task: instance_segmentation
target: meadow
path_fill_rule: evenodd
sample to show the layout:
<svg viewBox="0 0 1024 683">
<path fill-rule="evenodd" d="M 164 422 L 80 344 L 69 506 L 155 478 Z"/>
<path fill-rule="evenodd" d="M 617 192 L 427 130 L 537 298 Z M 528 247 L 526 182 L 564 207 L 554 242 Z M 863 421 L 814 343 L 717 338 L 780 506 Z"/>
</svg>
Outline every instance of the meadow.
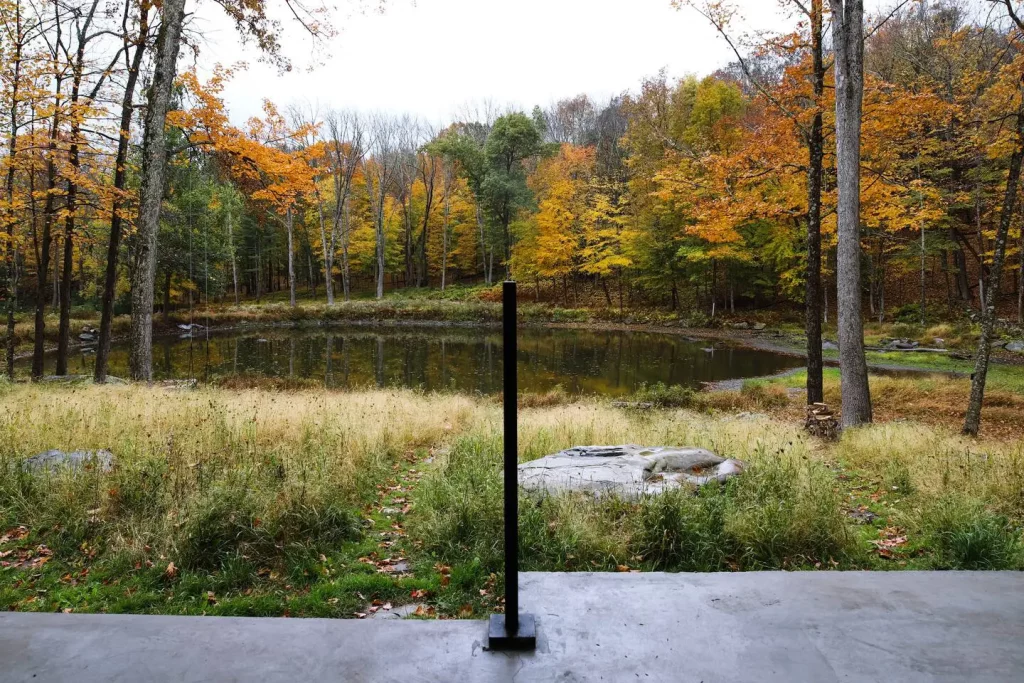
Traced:
<svg viewBox="0 0 1024 683">
<path fill-rule="evenodd" d="M 490 397 L 398 391 L 335 392 L 303 387 L 247 388 L 4 384 L 0 397 L 0 607 L 13 610 L 371 617 L 410 602 L 421 616 L 478 616 L 501 607 L 501 403 Z M 951 414 L 965 387 L 957 379 L 886 377 L 872 380 L 881 420 L 869 427 L 846 431 L 838 442 L 824 442 L 803 432 L 796 377 L 746 382 L 741 391 L 697 392 L 650 386 L 635 397 L 650 409 L 614 407 L 608 399 L 572 397 L 558 391 L 521 397 L 520 460 L 527 460 L 579 444 L 628 443 L 700 446 L 749 463 L 748 471 L 732 482 L 629 502 L 611 498 L 521 496 L 522 561 L 527 570 L 692 571 L 958 568 L 1023 569 L 1024 445 L 1016 420 L 1024 400 L 1018 393 L 995 391 L 985 420 L 1007 422 L 980 441 L 959 437 Z M 118 461 L 112 471 L 26 472 L 23 458 L 50 449 L 109 449 Z M 827 396 L 837 393 L 837 377 L 827 375 Z"/>
</svg>

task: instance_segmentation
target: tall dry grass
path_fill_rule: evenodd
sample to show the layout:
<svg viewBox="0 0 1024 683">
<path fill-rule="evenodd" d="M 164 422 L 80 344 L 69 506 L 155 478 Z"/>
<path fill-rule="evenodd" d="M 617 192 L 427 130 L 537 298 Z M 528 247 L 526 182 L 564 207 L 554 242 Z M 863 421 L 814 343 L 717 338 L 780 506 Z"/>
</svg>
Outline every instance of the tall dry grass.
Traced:
<svg viewBox="0 0 1024 683">
<path fill-rule="evenodd" d="M 7 387 L 0 398 L 0 515 L 5 523 L 53 530 L 54 551 L 77 552 L 84 544 L 115 553 L 151 546 L 187 565 L 215 567 L 237 555 L 268 563 L 291 549 L 309 549 L 359 534 L 357 510 L 392 464 L 415 449 L 440 444 L 452 434 L 471 428 L 483 413 L 470 398 L 384 391 L 360 393 L 229 391 L 213 389 L 177 391 L 139 386 Z M 94 471 L 30 473 L 22 465 L 23 458 L 48 450 L 111 450 L 118 465 L 109 475 Z"/>
</svg>

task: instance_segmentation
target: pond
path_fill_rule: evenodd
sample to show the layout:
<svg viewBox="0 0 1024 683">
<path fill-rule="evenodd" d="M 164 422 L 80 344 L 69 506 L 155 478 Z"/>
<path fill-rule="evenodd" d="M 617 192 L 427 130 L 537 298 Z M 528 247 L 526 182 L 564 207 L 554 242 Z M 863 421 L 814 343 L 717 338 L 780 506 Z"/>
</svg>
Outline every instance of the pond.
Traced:
<svg viewBox="0 0 1024 683">
<path fill-rule="evenodd" d="M 200 330 L 194 337 L 166 337 L 154 339 L 154 376 L 158 379 L 197 378 L 201 381 L 232 375 L 257 375 L 318 379 L 330 387 L 406 387 L 490 394 L 500 391 L 502 379 L 501 332 L 495 328 L 326 326 L 313 328 L 255 328 L 206 334 Z M 521 392 L 542 392 L 560 386 L 569 393 L 626 395 L 642 384 L 664 383 L 698 388 L 702 382 L 768 375 L 805 365 L 800 358 L 708 340 L 694 340 L 675 334 L 621 331 L 535 328 L 521 328 L 518 357 Z M 95 355 L 89 349 L 76 351 L 68 364 L 70 373 L 92 374 Z M 115 343 L 111 352 L 111 375 L 127 376 L 127 344 Z M 46 371 L 52 372 L 52 356 Z"/>
</svg>

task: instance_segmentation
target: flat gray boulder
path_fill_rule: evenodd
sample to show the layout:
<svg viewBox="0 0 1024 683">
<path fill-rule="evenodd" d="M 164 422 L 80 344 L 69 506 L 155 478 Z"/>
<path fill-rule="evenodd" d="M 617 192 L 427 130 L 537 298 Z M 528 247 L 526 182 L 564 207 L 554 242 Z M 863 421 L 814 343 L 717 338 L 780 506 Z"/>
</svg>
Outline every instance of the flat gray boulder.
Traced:
<svg viewBox="0 0 1024 683">
<path fill-rule="evenodd" d="M 95 469 L 105 473 L 110 472 L 116 463 L 116 459 L 109 450 L 87 451 L 72 451 L 68 452 L 54 449 L 28 458 L 23 461 L 23 466 L 26 470 L 34 472 L 45 471 L 56 472 L 65 468 L 74 470 Z"/>
<path fill-rule="evenodd" d="M 715 481 L 723 482 L 743 471 L 744 464 L 737 460 L 723 458 L 705 449 L 681 447 L 647 447 L 635 445 L 591 446 L 570 448 L 518 466 L 519 486 L 528 491 L 554 494 L 570 491 L 583 491 L 597 495 L 610 494 L 628 498 L 660 493 L 685 486 L 696 487 Z"/>
</svg>

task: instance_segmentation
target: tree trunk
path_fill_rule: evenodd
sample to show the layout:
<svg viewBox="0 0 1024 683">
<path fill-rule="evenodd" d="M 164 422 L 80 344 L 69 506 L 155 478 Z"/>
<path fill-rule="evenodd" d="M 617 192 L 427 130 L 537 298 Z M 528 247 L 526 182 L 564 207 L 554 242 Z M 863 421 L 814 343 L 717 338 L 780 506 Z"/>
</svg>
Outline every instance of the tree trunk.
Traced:
<svg viewBox="0 0 1024 683">
<path fill-rule="evenodd" d="M 19 91 L 24 34 L 20 11 L 21 5 L 19 0 L 15 5 L 15 34 L 14 38 L 13 71 L 10 96 L 8 154 L 5 192 L 7 205 L 4 220 L 7 237 L 6 259 L 7 279 L 7 321 L 5 341 L 6 373 L 9 380 L 14 381 L 15 339 L 15 317 L 17 305 L 17 283 L 18 278 L 14 235 L 16 219 L 14 212 L 14 191 L 19 123 L 18 116 Z"/>
<path fill-rule="evenodd" d="M 479 204 L 479 200 L 475 204 L 475 212 L 476 220 L 479 232 L 479 236 L 481 253 L 481 263 L 486 285 L 491 285 L 490 274 L 487 267 L 487 254 L 485 238 L 484 223 L 482 213 Z"/>
<path fill-rule="evenodd" d="M 823 11 L 822 0 L 811 0 L 811 29 L 814 89 L 816 110 L 807 143 L 809 156 L 808 175 L 807 264 L 805 300 L 805 332 L 807 348 L 807 372 L 806 391 L 808 404 L 823 401 L 822 311 L 821 248 L 821 201 L 824 149 L 823 114 L 820 108 L 820 99 L 823 95 L 825 70 L 823 59 L 822 33 Z"/>
<path fill-rule="evenodd" d="M 922 221 L 920 232 L 920 247 L 921 251 L 920 258 L 920 323 L 923 328 L 926 321 L 925 315 L 926 307 L 926 256 L 925 225 Z"/>
<path fill-rule="evenodd" d="M 32 376 L 34 380 L 41 379 L 44 371 L 46 289 L 49 283 L 48 270 L 50 263 L 53 225 L 56 215 L 55 199 L 57 140 L 60 123 L 60 96 L 62 81 L 59 75 L 55 78 L 55 89 L 54 93 L 55 107 L 50 126 L 46 169 L 47 181 L 43 212 L 43 224 L 38 279 L 38 287 L 34 323 L 34 342 Z M 54 279 L 52 291 L 55 298 L 59 289 L 57 285 L 57 268 L 54 264 Z"/>
<path fill-rule="evenodd" d="M 227 207 L 226 216 L 228 243 L 229 256 L 231 264 L 234 298 L 234 302 L 237 307 L 240 303 L 239 286 L 237 267 L 237 259 L 233 239 L 233 221 L 230 207 Z"/>
<path fill-rule="evenodd" d="M 329 244 L 326 229 L 326 221 L 323 208 L 323 202 L 317 187 L 315 192 L 318 208 L 318 215 L 325 273 L 325 287 L 327 303 L 330 307 L 334 305 L 333 261 L 334 241 L 334 229 Z"/>
<path fill-rule="evenodd" d="M 126 165 L 129 148 L 131 122 L 133 113 L 134 95 L 149 30 L 148 22 L 149 2 L 144 2 L 140 8 L 140 25 L 122 99 L 118 144 L 115 160 L 111 224 L 107 253 L 101 308 L 101 317 L 94 374 L 95 383 L 105 383 L 107 378 L 117 278 L 117 264 L 122 234 L 122 217 L 121 212 L 127 181 Z M 235 289 L 237 301 L 237 278 Z M 232 266 L 234 261 L 232 252 Z"/>
<path fill-rule="evenodd" d="M 343 295 L 344 301 L 348 302 L 350 298 L 350 280 L 349 257 L 348 251 L 350 234 L 350 222 L 349 207 L 346 205 L 344 209 L 345 219 L 345 227 L 342 236 L 342 273 Z"/>
<path fill-rule="evenodd" d="M 157 36 L 152 79 L 147 99 L 143 139 L 140 202 L 138 214 L 138 232 L 132 272 L 132 300 L 129 369 L 130 377 L 135 380 L 152 381 L 152 323 L 158 230 L 166 166 L 165 123 L 174 81 L 184 12 L 185 0 L 164 0 L 159 32 Z"/>
<path fill-rule="evenodd" d="M 294 235 L 294 222 L 292 209 L 289 207 L 286 212 L 287 242 L 288 255 L 287 260 L 288 276 L 290 300 L 290 306 L 294 308 L 296 305 L 296 286 L 294 264 L 294 247 L 293 243 Z"/>
<path fill-rule="evenodd" d="M 1018 308 L 1018 324 L 1024 324 L 1024 226 L 1022 226 L 1020 237 L 1019 265 L 1018 290 L 1018 300 L 1017 304 Z"/>
<path fill-rule="evenodd" d="M 972 301 L 972 295 L 968 277 L 966 256 L 963 250 L 963 246 L 957 238 L 957 234 L 955 228 L 950 228 L 950 240 L 956 244 L 953 253 L 954 266 L 956 270 L 956 286 L 958 297 L 960 301 L 969 305 Z"/>
<path fill-rule="evenodd" d="M 835 54 L 836 94 L 836 152 L 838 203 L 837 301 L 838 305 L 842 410 L 843 427 L 851 427 L 872 422 L 872 410 L 863 340 L 863 329 L 861 308 L 860 237 L 860 147 L 863 87 L 863 0 L 830 0 Z"/>
<path fill-rule="evenodd" d="M 169 268 L 164 274 L 165 278 L 163 292 L 163 301 L 161 309 L 162 316 L 165 326 L 169 321 L 169 317 L 171 305 L 171 292 L 172 274 Z"/>
<path fill-rule="evenodd" d="M 980 419 L 996 317 L 996 294 L 1004 261 L 1009 229 L 1016 206 L 1022 163 L 1024 156 L 1024 95 L 1018 108 L 1016 126 L 1017 144 L 1011 157 L 1007 181 L 999 223 L 996 233 L 992 266 L 988 272 L 986 290 L 989 294 L 983 310 L 981 335 L 979 340 L 976 363 L 972 378 L 971 391 L 963 429 L 964 434 L 977 436 L 980 428 Z"/>
<path fill-rule="evenodd" d="M 446 276 L 448 252 L 449 248 L 450 212 L 450 189 L 446 188 L 445 193 L 442 241 L 441 285 L 440 286 L 442 294 L 445 290 L 446 286 Z"/>
</svg>

